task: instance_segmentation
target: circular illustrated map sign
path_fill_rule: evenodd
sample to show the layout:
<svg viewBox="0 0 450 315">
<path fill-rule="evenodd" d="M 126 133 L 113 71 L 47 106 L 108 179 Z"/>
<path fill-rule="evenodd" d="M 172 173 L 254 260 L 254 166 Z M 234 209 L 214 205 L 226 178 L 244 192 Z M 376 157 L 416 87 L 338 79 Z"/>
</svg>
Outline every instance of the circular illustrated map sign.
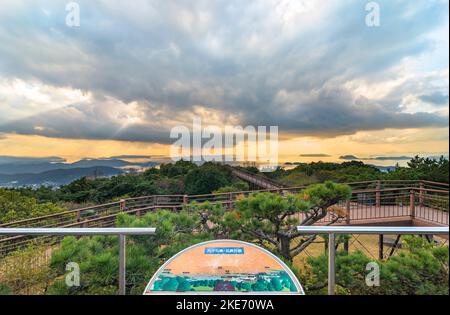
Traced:
<svg viewBox="0 0 450 315">
<path fill-rule="evenodd" d="M 280 259 L 268 251 L 256 245 L 240 241 L 230 240 L 216 240 L 202 243 L 192 246 L 180 252 L 167 261 L 154 275 L 144 291 L 144 295 L 159 294 L 289 294 L 305 295 L 302 287 L 293 273 Z"/>
</svg>

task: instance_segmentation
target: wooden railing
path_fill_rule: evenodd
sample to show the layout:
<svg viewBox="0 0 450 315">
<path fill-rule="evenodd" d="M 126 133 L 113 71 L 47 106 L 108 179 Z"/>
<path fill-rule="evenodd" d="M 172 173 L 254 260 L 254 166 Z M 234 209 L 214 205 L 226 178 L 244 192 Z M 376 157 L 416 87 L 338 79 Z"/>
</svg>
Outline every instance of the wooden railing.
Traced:
<svg viewBox="0 0 450 315">
<path fill-rule="evenodd" d="M 423 181 L 365 181 L 361 182 L 346 183 L 353 189 L 351 199 L 338 205 L 346 209 L 347 217 L 339 222 L 348 224 L 371 220 L 407 218 L 421 220 L 430 224 L 443 225 L 449 225 L 448 214 L 449 195 L 448 184 Z M 138 216 L 157 209 L 167 209 L 178 211 L 191 202 L 203 203 L 207 201 L 214 204 L 220 204 L 227 209 L 231 209 L 237 200 L 256 192 L 266 191 L 284 195 L 301 191 L 306 186 L 271 189 L 200 195 L 156 195 L 125 199 L 116 202 L 78 209 L 12 222 L 0 224 L 0 228 L 25 227 L 44 227 L 48 228 L 57 227 L 107 227 L 114 226 L 117 215 L 121 213 L 126 213 Z M 7 253 L 38 240 L 34 237 L 18 235 L 20 236 L 0 237 L 0 255 Z M 324 224 L 334 219 L 335 214 L 331 212 L 320 222 Z M 298 217 L 302 219 L 302 213 Z"/>
</svg>

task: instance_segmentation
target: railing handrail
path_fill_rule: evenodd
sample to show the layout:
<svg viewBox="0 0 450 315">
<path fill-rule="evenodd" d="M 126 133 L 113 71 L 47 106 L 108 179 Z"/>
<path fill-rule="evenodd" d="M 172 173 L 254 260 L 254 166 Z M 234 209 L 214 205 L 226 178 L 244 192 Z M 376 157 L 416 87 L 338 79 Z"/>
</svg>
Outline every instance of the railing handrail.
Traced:
<svg viewBox="0 0 450 315">
<path fill-rule="evenodd" d="M 436 185 L 441 186 L 445 186 L 449 187 L 449 183 L 437 182 L 425 180 L 417 180 L 420 182 Z"/>
<path fill-rule="evenodd" d="M 306 234 L 396 234 L 419 235 L 442 235 L 449 234 L 449 227 L 388 227 L 366 226 L 298 226 L 297 231 Z"/>
<path fill-rule="evenodd" d="M 382 189 L 373 188 L 369 189 L 353 190 L 352 193 L 365 193 L 380 192 L 399 191 L 404 190 L 408 191 L 415 190 L 413 191 L 433 192 L 446 194 L 450 194 L 448 190 L 442 190 L 426 188 L 415 187 L 405 186 L 406 187 L 386 188 L 380 188 Z"/>
<path fill-rule="evenodd" d="M 80 235 L 84 236 L 101 235 L 152 235 L 156 233 L 156 228 L 0 228 L 0 235 Z"/>
</svg>

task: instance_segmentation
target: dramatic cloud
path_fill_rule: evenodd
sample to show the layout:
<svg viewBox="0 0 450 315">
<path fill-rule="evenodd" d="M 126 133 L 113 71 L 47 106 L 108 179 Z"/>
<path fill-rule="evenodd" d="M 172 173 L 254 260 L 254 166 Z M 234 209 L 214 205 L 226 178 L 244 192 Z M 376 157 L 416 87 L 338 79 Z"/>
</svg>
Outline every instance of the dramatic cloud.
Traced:
<svg viewBox="0 0 450 315">
<path fill-rule="evenodd" d="M 0 23 L 0 132 L 65 138 L 129 140 L 168 143 L 170 127 L 179 124 L 191 124 L 193 115 L 200 115 L 207 124 L 278 125 L 282 133 L 323 137 L 351 134 L 363 130 L 419 128 L 448 126 L 448 42 L 448 1 L 381 1 L 381 27 L 370 28 L 365 25 L 365 1 L 268 0 L 262 1 L 199 0 L 195 1 L 151 1 L 137 0 L 132 3 L 105 1 L 80 1 L 81 26 L 72 28 L 65 26 L 65 3 L 58 1 L 20 1 L 3 0 Z"/>
</svg>

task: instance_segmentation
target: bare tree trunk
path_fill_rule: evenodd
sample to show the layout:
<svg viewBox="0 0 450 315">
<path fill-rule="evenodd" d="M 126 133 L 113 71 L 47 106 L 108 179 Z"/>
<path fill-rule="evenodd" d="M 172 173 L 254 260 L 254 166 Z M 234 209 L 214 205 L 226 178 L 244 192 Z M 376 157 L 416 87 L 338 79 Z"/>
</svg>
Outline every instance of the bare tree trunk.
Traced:
<svg viewBox="0 0 450 315">
<path fill-rule="evenodd" d="M 290 242 L 291 244 L 289 237 L 283 237 L 280 237 L 279 247 L 279 251 L 283 258 L 284 258 L 290 261 L 292 260 L 292 258 L 290 254 Z"/>
</svg>

